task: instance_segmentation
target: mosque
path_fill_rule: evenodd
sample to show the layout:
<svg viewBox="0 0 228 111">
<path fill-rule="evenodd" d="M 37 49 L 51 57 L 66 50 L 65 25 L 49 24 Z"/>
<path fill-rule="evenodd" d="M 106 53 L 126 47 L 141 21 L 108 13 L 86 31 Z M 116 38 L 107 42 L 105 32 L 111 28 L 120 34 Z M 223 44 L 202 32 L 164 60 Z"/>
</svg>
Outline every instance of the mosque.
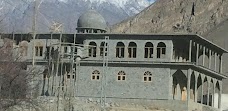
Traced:
<svg viewBox="0 0 228 111">
<path fill-rule="evenodd" d="M 90 10 L 79 17 L 75 34 L 54 33 L 44 34 L 37 34 L 35 39 L 29 34 L 1 34 L 0 39 L 0 44 L 3 44 L 4 38 L 8 38 L 14 41 L 14 46 L 18 46 L 17 50 L 22 60 L 28 64 L 28 69 L 34 67 L 43 74 L 38 78 L 40 85 L 39 96 L 67 96 L 85 99 L 91 98 L 94 100 L 99 100 L 101 104 L 113 102 L 120 103 L 132 103 L 139 104 L 139 103 L 164 107 L 170 107 L 178 109 L 193 108 L 203 109 L 203 107 L 208 107 L 217 110 L 221 109 L 222 80 L 228 78 L 222 73 L 223 54 L 228 51 L 198 35 L 190 34 L 133 34 L 109 33 L 105 19 L 99 13 L 94 10 Z M 215 93 L 219 94 L 218 99 L 214 95 Z M 215 102 L 216 98 L 219 102 Z"/>
</svg>

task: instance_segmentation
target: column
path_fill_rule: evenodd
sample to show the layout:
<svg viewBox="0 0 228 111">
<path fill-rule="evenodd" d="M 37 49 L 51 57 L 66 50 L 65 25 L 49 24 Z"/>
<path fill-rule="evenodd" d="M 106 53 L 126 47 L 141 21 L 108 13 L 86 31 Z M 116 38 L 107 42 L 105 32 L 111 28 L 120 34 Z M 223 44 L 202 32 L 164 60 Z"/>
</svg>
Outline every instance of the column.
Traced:
<svg viewBox="0 0 228 111">
<path fill-rule="evenodd" d="M 153 58 L 157 58 L 157 44 L 154 43 L 153 56 Z"/>
<path fill-rule="evenodd" d="M 203 48 L 203 61 L 202 65 L 205 66 L 205 45 Z"/>
<path fill-rule="evenodd" d="M 222 66 L 223 68 L 222 64 L 223 60 L 222 62 L 223 57 L 224 56 L 220 55 L 220 73 L 222 73 Z"/>
<path fill-rule="evenodd" d="M 189 45 L 189 59 L 188 57 L 189 61 L 189 62 L 193 62 L 191 61 L 192 49 L 192 40 L 190 40 Z"/>
<path fill-rule="evenodd" d="M 209 69 L 211 69 L 211 58 L 212 52 L 213 51 L 209 50 Z"/>
<path fill-rule="evenodd" d="M 217 64 L 217 53 L 215 51 L 214 56 L 214 69 L 216 72 Z"/>
<path fill-rule="evenodd" d="M 201 91 L 201 104 L 203 104 L 203 90 L 204 86 L 203 88 L 204 85 L 203 85 L 205 77 L 204 75 L 202 76 L 201 77 L 202 88 Z"/>
<path fill-rule="evenodd" d="M 210 95 L 210 88 L 211 78 L 209 77 L 207 77 L 207 85 L 208 83 L 207 87 L 208 85 L 207 90 L 207 105 L 209 105 Z"/>
<path fill-rule="evenodd" d="M 191 74 L 192 70 L 190 69 L 188 69 L 187 78 L 187 101 L 191 100 L 190 99 L 190 86 L 191 78 Z"/>
<path fill-rule="evenodd" d="M 99 42 L 100 43 L 95 43 L 97 44 L 96 51 L 96 57 L 100 57 L 100 49 L 101 43 Z"/>
<path fill-rule="evenodd" d="M 99 57 L 100 55 L 100 44 L 97 44 L 96 42 L 97 47 L 96 45 L 96 57 Z M 92 54 L 93 56 L 93 51 Z"/>
<path fill-rule="evenodd" d="M 195 89 L 194 101 L 197 102 L 198 91 L 197 88 L 198 80 L 199 72 L 196 72 L 195 70 L 195 87 L 194 91 Z"/>
<path fill-rule="evenodd" d="M 212 107 L 214 107 L 214 103 L 215 105 L 214 100 L 215 90 L 217 81 L 215 81 L 217 80 L 213 78 L 213 89 L 212 102 Z"/>
<path fill-rule="evenodd" d="M 125 44 L 124 51 L 124 58 L 129 58 L 128 51 L 128 44 Z"/>
<path fill-rule="evenodd" d="M 219 87 L 220 86 L 219 96 L 218 101 L 218 107 L 221 111 L 221 103 L 222 91 L 222 81 L 218 82 L 220 83 Z"/>
<path fill-rule="evenodd" d="M 200 64 L 199 63 L 199 44 L 197 44 L 196 57 L 196 65 Z"/>
</svg>

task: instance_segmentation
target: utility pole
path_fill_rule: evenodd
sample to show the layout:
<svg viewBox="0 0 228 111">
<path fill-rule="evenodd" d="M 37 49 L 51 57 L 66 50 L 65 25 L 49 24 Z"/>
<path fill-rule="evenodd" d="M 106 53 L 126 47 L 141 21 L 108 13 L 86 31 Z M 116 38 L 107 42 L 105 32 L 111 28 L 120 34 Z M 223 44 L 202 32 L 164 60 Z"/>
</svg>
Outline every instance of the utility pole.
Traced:
<svg viewBox="0 0 228 111">
<path fill-rule="evenodd" d="M 38 10 L 37 6 L 38 8 L 37 4 L 38 6 L 37 0 L 34 0 L 34 10 L 33 21 L 31 22 L 33 22 L 32 26 L 32 30 L 33 42 L 33 49 L 32 53 L 33 51 L 32 63 L 32 67 L 33 69 L 31 70 L 34 70 L 35 62 L 35 41 L 34 41 L 36 37 L 36 23 L 37 25 L 36 21 L 37 22 L 36 18 L 37 20 L 37 14 Z M 33 97 L 33 90 L 31 90 L 31 100 Z M 32 89 L 33 87 L 33 79 L 32 77 L 31 84 Z M 32 110 L 31 105 L 29 109 L 31 111 Z"/>
<path fill-rule="evenodd" d="M 33 43 L 33 53 L 32 64 L 33 68 L 35 64 L 35 41 L 34 41 L 36 38 L 36 29 L 37 19 L 38 5 L 37 0 L 34 0 L 34 8 L 33 21 L 32 29 Z"/>
<path fill-rule="evenodd" d="M 106 111 L 106 105 L 105 107 L 106 101 L 106 90 L 105 92 L 106 88 L 105 90 L 106 86 L 106 76 L 108 68 L 108 61 L 109 53 L 109 49 L 108 44 L 109 46 L 108 42 L 109 44 L 109 36 L 105 36 L 105 42 L 103 52 L 103 74 L 101 84 L 101 99 L 100 97 L 101 101 L 100 99 L 101 103 L 101 111 Z"/>
</svg>

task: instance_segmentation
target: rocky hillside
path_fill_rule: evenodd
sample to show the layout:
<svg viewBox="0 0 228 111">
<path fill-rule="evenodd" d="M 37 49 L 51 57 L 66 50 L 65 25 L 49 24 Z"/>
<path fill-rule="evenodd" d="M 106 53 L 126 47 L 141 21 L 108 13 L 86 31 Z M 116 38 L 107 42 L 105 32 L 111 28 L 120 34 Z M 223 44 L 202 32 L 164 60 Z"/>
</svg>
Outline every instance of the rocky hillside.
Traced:
<svg viewBox="0 0 228 111">
<path fill-rule="evenodd" d="M 141 12 L 141 13 L 130 19 L 124 21 L 112 27 L 112 32 L 131 33 L 131 32 L 138 33 L 174 33 L 172 32 L 179 33 L 196 33 L 202 35 L 206 33 L 217 26 L 228 18 L 228 0 L 157 0 L 156 2 L 146 9 Z"/>
<path fill-rule="evenodd" d="M 157 1 L 137 15 L 116 25 L 112 26 L 111 32 L 116 33 L 116 32 L 121 33 L 167 33 L 165 34 L 173 33 L 198 34 L 203 36 L 211 41 L 212 41 L 228 50 L 228 21 L 228 0 L 157 0 Z M 224 63 L 223 72 L 228 76 L 228 54 L 224 54 Z M 224 92 L 228 93 L 228 80 L 224 80 Z"/>
</svg>

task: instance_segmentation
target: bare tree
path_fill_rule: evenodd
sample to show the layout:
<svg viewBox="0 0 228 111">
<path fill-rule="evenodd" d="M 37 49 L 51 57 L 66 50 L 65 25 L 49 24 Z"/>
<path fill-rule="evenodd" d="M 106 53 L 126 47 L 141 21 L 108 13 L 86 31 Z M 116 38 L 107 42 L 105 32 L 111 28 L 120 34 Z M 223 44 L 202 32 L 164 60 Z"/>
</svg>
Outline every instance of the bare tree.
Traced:
<svg viewBox="0 0 228 111">
<path fill-rule="evenodd" d="M 4 44 L 1 48 L 0 46 L 0 108 L 1 110 L 5 110 L 13 106 L 22 104 L 23 103 L 27 103 L 32 104 L 34 105 L 31 99 L 30 93 L 35 87 L 31 87 L 30 83 L 36 75 L 38 73 L 34 73 L 34 71 L 30 70 L 26 70 L 27 66 L 25 62 L 21 61 L 19 56 L 15 56 L 14 51 L 13 41 L 9 39 L 4 39 Z"/>
</svg>

